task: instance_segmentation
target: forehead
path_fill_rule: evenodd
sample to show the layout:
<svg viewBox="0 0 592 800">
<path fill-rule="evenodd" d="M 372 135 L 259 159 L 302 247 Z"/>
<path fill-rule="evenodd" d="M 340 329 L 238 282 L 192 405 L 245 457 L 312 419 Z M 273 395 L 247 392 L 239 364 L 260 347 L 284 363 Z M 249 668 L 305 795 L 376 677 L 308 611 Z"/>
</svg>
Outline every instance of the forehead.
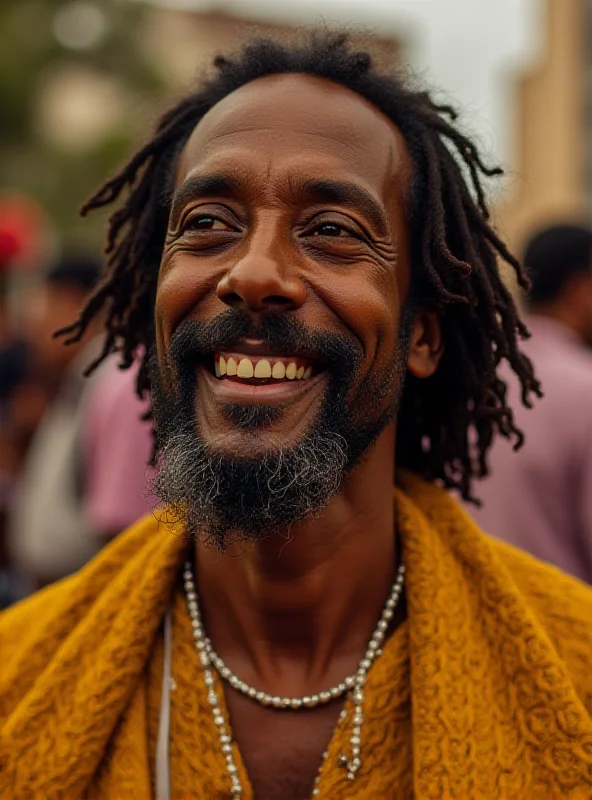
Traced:
<svg viewBox="0 0 592 800">
<path fill-rule="evenodd" d="M 242 169 L 248 174 L 264 167 L 268 178 L 313 177 L 348 177 L 356 179 L 384 198 L 396 197 L 403 201 L 411 180 L 411 161 L 402 135 L 396 126 L 375 107 L 353 91 L 327 80 L 305 75 L 275 75 L 256 80 L 236 90 L 213 107 L 196 126 L 181 154 L 177 172 L 177 185 L 192 174 L 211 169 Z"/>
</svg>

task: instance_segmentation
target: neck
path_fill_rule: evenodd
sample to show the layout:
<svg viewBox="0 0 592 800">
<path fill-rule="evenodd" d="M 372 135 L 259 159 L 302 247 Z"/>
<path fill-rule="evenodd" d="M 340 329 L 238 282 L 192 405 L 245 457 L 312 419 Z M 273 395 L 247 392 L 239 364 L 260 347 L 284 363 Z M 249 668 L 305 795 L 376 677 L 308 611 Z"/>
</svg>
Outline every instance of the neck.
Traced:
<svg viewBox="0 0 592 800">
<path fill-rule="evenodd" d="M 290 695 L 300 683 L 305 694 L 310 685 L 323 685 L 334 671 L 339 679 L 357 664 L 379 618 L 397 569 L 397 558 L 394 525 L 394 429 L 394 424 L 385 430 L 364 461 L 352 473 L 344 490 L 332 499 L 320 517 L 295 526 L 288 537 L 273 533 L 267 538 L 248 545 L 237 545 L 221 556 L 209 549 L 200 548 L 196 558 L 197 580 L 205 625 L 214 646 L 231 667 L 247 680 L 278 693 L 288 685 Z"/>
</svg>

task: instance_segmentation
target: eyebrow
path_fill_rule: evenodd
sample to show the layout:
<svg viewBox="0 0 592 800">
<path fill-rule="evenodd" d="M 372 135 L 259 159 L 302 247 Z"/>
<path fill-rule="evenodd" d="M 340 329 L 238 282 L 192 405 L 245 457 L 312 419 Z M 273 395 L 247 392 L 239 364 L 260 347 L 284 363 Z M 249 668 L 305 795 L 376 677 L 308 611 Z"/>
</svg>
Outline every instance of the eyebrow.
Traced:
<svg viewBox="0 0 592 800">
<path fill-rule="evenodd" d="M 388 228 L 384 207 L 370 191 L 353 182 L 324 179 L 311 179 L 298 184 L 297 190 L 304 197 L 314 202 L 336 204 L 362 210 L 379 230 L 384 231 Z M 183 182 L 172 194 L 170 218 L 175 221 L 186 204 L 197 198 L 218 197 L 229 197 L 241 191 L 241 182 L 223 173 L 214 173 L 203 175 L 194 175 Z"/>
<path fill-rule="evenodd" d="M 181 211 L 192 199 L 219 196 L 228 197 L 236 193 L 239 187 L 239 183 L 227 175 L 214 173 L 201 176 L 197 175 L 191 177 L 184 181 L 172 194 L 170 216 L 172 220 L 176 220 Z"/>
<path fill-rule="evenodd" d="M 368 190 L 353 182 L 322 179 L 316 179 L 304 182 L 301 190 L 306 197 L 320 203 L 332 203 L 362 210 L 376 227 L 383 231 L 387 228 L 385 209 L 378 199 Z"/>
</svg>

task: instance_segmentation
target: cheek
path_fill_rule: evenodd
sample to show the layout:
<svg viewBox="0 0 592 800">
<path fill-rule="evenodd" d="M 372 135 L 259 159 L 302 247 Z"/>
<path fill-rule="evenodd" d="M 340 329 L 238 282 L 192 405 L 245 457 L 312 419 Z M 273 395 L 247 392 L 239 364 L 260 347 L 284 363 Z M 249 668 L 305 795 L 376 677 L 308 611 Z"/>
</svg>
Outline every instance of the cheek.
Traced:
<svg viewBox="0 0 592 800">
<path fill-rule="evenodd" d="M 392 350 L 396 346 L 399 297 L 398 287 L 393 271 L 377 270 L 371 275 L 362 273 L 357 264 L 350 273 L 341 280 L 334 279 L 331 286 L 331 298 L 327 300 L 344 325 L 362 344 L 364 352 L 364 372 L 372 370 L 374 366 L 388 363 L 392 355 Z"/>
<path fill-rule="evenodd" d="M 218 280 L 211 265 L 207 265 L 188 252 L 176 251 L 165 255 L 160 266 L 155 305 L 155 315 L 157 346 L 159 350 L 163 347 L 168 348 L 172 334 L 181 322 L 192 314 L 193 310 L 199 305 L 201 311 L 205 299 L 216 299 L 215 290 Z"/>
</svg>

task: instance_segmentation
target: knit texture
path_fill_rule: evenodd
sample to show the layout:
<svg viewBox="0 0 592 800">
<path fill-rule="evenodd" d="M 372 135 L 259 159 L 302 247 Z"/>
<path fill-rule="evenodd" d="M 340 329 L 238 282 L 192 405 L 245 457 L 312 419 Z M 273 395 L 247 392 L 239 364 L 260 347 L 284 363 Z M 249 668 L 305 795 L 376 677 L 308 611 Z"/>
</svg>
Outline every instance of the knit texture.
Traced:
<svg viewBox="0 0 592 800">
<path fill-rule="evenodd" d="M 363 744 L 364 765 L 353 785 L 335 763 L 348 738 L 347 719 L 337 726 L 320 780 L 321 798 L 388 798 L 503 800 L 592 799 L 592 589 L 510 547 L 486 538 L 447 493 L 414 477 L 401 474 L 396 492 L 396 514 L 406 568 L 407 622 L 394 633 L 369 675 Z M 190 543 L 181 530 L 149 516 L 119 537 L 78 574 L 47 589 L 0 615 L 0 798 L 14 800 L 126 799 L 154 797 L 154 755 L 162 666 L 162 622 L 168 603 L 174 601 L 173 672 L 178 688 L 172 693 L 171 770 L 174 800 L 227 798 L 229 788 L 177 578 Z M 235 752 L 248 800 L 253 796 L 236 746 Z"/>
</svg>

